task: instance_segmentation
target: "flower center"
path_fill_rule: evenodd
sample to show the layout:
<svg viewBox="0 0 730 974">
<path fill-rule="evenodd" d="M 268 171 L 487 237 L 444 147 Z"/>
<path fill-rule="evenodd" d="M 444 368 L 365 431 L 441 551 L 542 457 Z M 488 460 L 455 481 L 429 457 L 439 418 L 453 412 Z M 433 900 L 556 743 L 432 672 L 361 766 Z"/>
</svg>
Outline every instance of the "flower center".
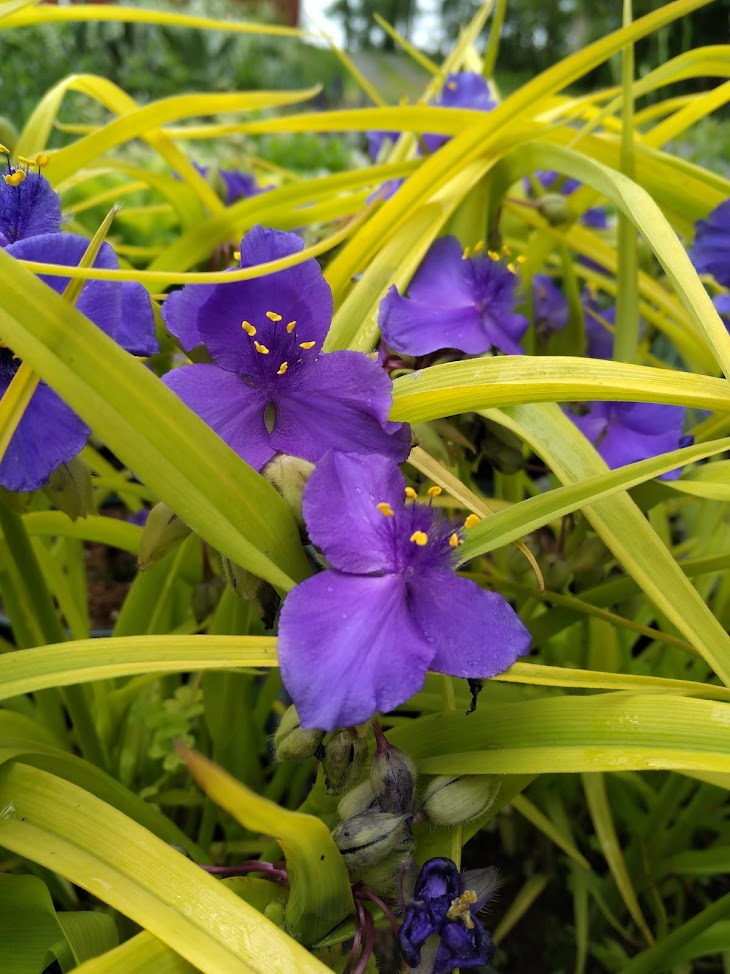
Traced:
<svg viewBox="0 0 730 974">
<path fill-rule="evenodd" d="M 447 918 L 453 920 L 457 920 L 461 919 L 469 930 L 474 929 L 474 922 L 471 913 L 471 906 L 477 902 L 477 895 L 475 891 L 471 890 L 465 890 L 461 895 L 453 900 L 447 914 Z"/>
<path fill-rule="evenodd" d="M 261 356 L 262 372 L 270 379 L 285 375 L 292 366 L 301 364 L 304 360 L 304 354 L 315 347 L 316 341 L 301 341 L 297 331 L 297 320 L 285 321 L 283 315 L 276 311 L 270 310 L 265 312 L 264 319 L 255 323 L 245 319 L 241 323 L 241 327 L 250 340 L 256 353 Z"/>
</svg>

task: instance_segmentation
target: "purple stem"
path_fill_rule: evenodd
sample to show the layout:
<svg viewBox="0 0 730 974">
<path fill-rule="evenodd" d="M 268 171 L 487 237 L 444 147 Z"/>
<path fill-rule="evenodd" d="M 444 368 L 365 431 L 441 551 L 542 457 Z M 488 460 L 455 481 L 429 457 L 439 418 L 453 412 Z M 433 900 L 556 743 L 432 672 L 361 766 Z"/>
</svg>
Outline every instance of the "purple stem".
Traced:
<svg viewBox="0 0 730 974">
<path fill-rule="evenodd" d="M 210 874 L 225 877 L 241 876 L 253 873 L 261 874 L 263 878 L 286 885 L 289 879 L 285 869 L 277 868 L 273 864 L 256 860 L 250 860 L 235 866 L 215 866 L 201 865 L 202 869 Z"/>
<path fill-rule="evenodd" d="M 373 952 L 375 939 L 375 926 L 372 916 L 369 911 L 364 908 L 360 902 L 357 905 L 364 915 L 364 938 L 362 950 L 359 960 L 351 974 L 364 974 L 371 956 Z"/>
<path fill-rule="evenodd" d="M 365 887 L 360 887 L 355 890 L 355 897 L 369 900 L 376 904 L 388 920 L 395 935 L 397 936 L 399 927 L 396 918 L 385 901 L 371 890 Z"/>
</svg>

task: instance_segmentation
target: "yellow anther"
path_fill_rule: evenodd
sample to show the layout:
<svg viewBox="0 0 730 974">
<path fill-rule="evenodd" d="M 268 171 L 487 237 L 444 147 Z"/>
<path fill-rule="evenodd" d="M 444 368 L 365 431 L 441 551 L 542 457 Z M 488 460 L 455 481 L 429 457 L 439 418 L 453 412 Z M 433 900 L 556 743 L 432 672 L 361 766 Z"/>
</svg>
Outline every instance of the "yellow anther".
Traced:
<svg viewBox="0 0 730 974">
<path fill-rule="evenodd" d="M 417 493 L 413 487 L 407 486 L 405 490 L 406 497 L 412 500 L 417 500 Z"/>
<path fill-rule="evenodd" d="M 270 350 L 264 345 L 259 343 L 258 341 L 254 341 L 254 345 L 257 352 L 261 354 L 268 355 Z"/>
<path fill-rule="evenodd" d="M 31 166 L 34 164 L 33 160 L 23 156 L 18 155 L 18 161 L 23 165 L 27 166 Z"/>
<path fill-rule="evenodd" d="M 477 896 L 475 891 L 471 890 L 466 890 L 457 898 L 453 899 L 447 914 L 447 918 L 453 920 L 462 919 L 467 929 L 474 929 L 474 922 L 471 913 L 470 907 L 477 902 Z"/>
<path fill-rule="evenodd" d="M 22 170 L 15 170 L 14 172 L 5 175 L 4 179 L 6 183 L 12 186 L 17 186 L 25 180 L 27 174 Z"/>
<path fill-rule="evenodd" d="M 251 337 L 256 336 L 257 330 L 248 320 L 244 320 L 241 326 L 244 331 Z"/>
<path fill-rule="evenodd" d="M 511 256 L 512 252 L 510 248 L 506 245 L 504 245 L 502 249 L 503 253 L 508 256 Z"/>
<path fill-rule="evenodd" d="M 286 329 L 287 333 L 291 334 L 294 329 L 295 328 L 297 323 L 296 320 L 289 321 L 286 326 Z"/>
<path fill-rule="evenodd" d="M 453 81 L 446 83 L 446 87 L 450 90 L 455 91 L 457 88 L 457 83 Z"/>
<path fill-rule="evenodd" d="M 240 263 L 241 254 L 240 250 L 234 250 L 233 255 L 234 260 L 239 261 Z"/>
<path fill-rule="evenodd" d="M 379 502 L 376 506 L 380 513 L 387 517 L 393 517 L 394 513 L 391 505 L 387 502 Z"/>
<path fill-rule="evenodd" d="M 10 150 L 4 144 L 0 143 L 0 153 L 7 155 L 11 155 Z"/>
<path fill-rule="evenodd" d="M 515 264 L 512 262 L 507 263 L 507 268 L 512 274 L 516 274 L 517 272 Z"/>
<path fill-rule="evenodd" d="M 461 541 L 457 533 L 453 533 L 449 538 L 448 545 L 453 548 L 458 547 Z"/>
<path fill-rule="evenodd" d="M 265 316 L 273 322 L 277 322 L 282 320 L 282 316 L 276 313 L 271 311 L 267 311 Z"/>
<path fill-rule="evenodd" d="M 299 344 L 299 347 L 306 350 L 310 349 L 315 346 L 315 342 L 313 341 L 307 341 L 309 342 L 304 342 Z"/>
<path fill-rule="evenodd" d="M 521 254 L 517 256 L 516 261 L 517 264 L 524 264 L 527 260 L 526 256 Z"/>
<path fill-rule="evenodd" d="M 438 496 L 443 492 L 440 486 L 435 485 L 428 488 L 427 492 L 430 498 L 434 498 Z"/>
<path fill-rule="evenodd" d="M 36 154 L 34 162 L 39 168 L 43 168 L 48 165 L 49 161 L 49 155 L 44 153 Z"/>
<path fill-rule="evenodd" d="M 474 249 L 474 253 L 478 253 L 482 250 L 483 250 L 485 245 L 483 240 L 480 240 L 475 244 Z"/>
<path fill-rule="evenodd" d="M 464 522 L 464 527 L 469 529 L 480 523 L 481 519 L 477 514 L 471 513 L 466 518 Z"/>
<path fill-rule="evenodd" d="M 288 368 L 288 363 L 284 360 L 277 371 L 277 375 L 281 375 L 285 374 Z"/>
<path fill-rule="evenodd" d="M 471 253 L 470 247 L 466 246 L 463 251 L 462 256 L 462 260 L 466 260 L 470 257 Z"/>
<path fill-rule="evenodd" d="M 424 546 L 427 544 L 428 538 L 425 532 L 418 530 L 411 535 L 409 540 L 419 546 Z"/>
<path fill-rule="evenodd" d="M 490 259 L 496 262 L 500 260 L 500 256 L 496 251 L 490 250 L 487 252 Z"/>
</svg>

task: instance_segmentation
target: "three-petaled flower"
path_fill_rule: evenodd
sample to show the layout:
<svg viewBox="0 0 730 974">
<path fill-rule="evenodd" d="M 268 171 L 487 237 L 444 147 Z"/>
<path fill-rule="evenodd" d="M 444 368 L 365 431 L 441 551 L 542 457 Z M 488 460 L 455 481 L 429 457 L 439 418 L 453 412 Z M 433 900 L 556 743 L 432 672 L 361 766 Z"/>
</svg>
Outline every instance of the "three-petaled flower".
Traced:
<svg viewBox="0 0 730 974">
<path fill-rule="evenodd" d="M 420 356 L 444 349 L 456 349 L 471 354 L 481 354 L 493 347 L 510 354 L 522 354 L 520 342 L 528 326 L 527 318 L 512 311 L 517 280 L 514 264 L 505 266 L 495 252 L 483 253 L 483 244 L 477 244 L 473 250 L 464 249 L 455 237 L 447 236 L 434 241 L 408 287 L 408 297 L 401 296 L 394 285 L 390 288 L 380 304 L 379 323 L 383 337 L 389 347 L 400 354 Z"/>
<path fill-rule="evenodd" d="M 683 407 L 664 404 L 598 401 L 582 405 L 584 412 L 580 415 L 568 410 L 567 415 L 595 447 L 608 466 L 613 469 L 630 463 L 662 454 L 690 444 L 693 437 L 682 436 L 682 428 L 685 411 Z M 681 473 L 678 469 L 662 475 L 664 479 L 675 479 Z"/>
<path fill-rule="evenodd" d="M 85 445 L 90 431 L 81 418 L 42 381 L 31 398 L 0 464 L 0 485 L 12 491 L 30 491 L 45 485 L 54 469 L 75 457 Z M 149 297 L 142 285 L 132 282 L 90 280 L 84 284 L 76 301 L 76 308 L 121 346 L 134 355 L 148 356 L 159 350 L 154 330 L 154 317 Z M 5 251 L 16 259 L 78 266 L 90 242 L 75 234 L 49 233 L 26 237 L 6 246 Z M 4 394 L 21 362 L 4 344 L 0 349 L 0 394 Z M 94 267 L 115 270 L 119 268 L 118 258 L 109 244 L 103 243 L 94 263 Z M 69 282 L 67 277 L 39 275 L 56 292 L 62 293 Z M 21 220 L 20 225 L 29 227 L 28 221 Z"/>
<path fill-rule="evenodd" d="M 461 534 L 430 504 L 419 504 L 396 463 L 383 456 L 343 454 L 332 451 L 318 463 L 303 493 L 303 510 L 311 541 L 322 550 L 331 568 L 304 581 L 288 594 L 280 616 L 278 650 L 283 681 L 297 708 L 303 727 L 327 730 L 359 724 L 377 712 L 393 710 L 422 688 L 427 668 L 462 678 L 487 678 L 505 670 L 530 648 L 530 634 L 512 608 L 499 593 L 482 590 L 476 583 L 458 576 L 453 569 Z"/>
<path fill-rule="evenodd" d="M 332 293 L 315 259 L 310 259 L 284 270 L 250 280 L 212 285 L 189 285 L 168 297 L 162 314 L 169 329 L 188 351 L 203 343 L 215 362 L 182 366 L 165 375 L 162 380 L 249 464 L 260 470 L 278 451 L 316 463 L 329 448 L 382 453 L 402 461 L 409 451 L 410 435 L 407 425 L 388 421 L 392 392 L 390 378 L 365 354 L 353 351 L 321 352 L 332 314 Z M 304 241 L 293 233 L 255 227 L 241 241 L 240 267 L 249 267 L 301 252 Z"/>
<path fill-rule="evenodd" d="M 398 935 L 401 952 L 408 965 L 418 970 L 419 974 L 447 974 L 455 968 L 468 969 L 482 966 L 490 962 L 494 955 L 495 949 L 491 936 L 483 927 L 477 915 L 479 911 L 492 897 L 497 887 L 498 873 L 494 867 L 460 873 L 452 860 L 445 858 L 434 858 L 427 861 L 421 869 L 412 892 L 405 890 L 411 877 L 406 872 L 401 895 L 405 916 Z"/>
</svg>

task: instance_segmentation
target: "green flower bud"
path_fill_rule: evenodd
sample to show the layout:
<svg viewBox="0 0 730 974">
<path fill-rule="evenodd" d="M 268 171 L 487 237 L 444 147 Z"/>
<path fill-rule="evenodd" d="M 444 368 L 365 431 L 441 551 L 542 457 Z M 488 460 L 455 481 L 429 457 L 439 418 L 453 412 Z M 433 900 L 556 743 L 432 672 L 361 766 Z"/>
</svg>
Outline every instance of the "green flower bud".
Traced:
<svg viewBox="0 0 730 974">
<path fill-rule="evenodd" d="M 90 513 L 95 512 L 91 475 L 91 471 L 84 461 L 77 457 L 66 463 L 63 463 L 51 473 L 48 485 L 42 489 L 54 505 L 64 512 L 73 521 L 80 517 L 85 517 Z"/>
<path fill-rule="evenodd" d="M 314 468 L 314 464 L 306 460 L 285 454 L 276 454 L 263 469 L 262 474 L 284 499 L 300 524 L 304 524 L 302 510 L 302 496 L 304 488 Z"/>
<path fill-rule="evenodd" d="M 262 585 L 262 579 L 238 565 L 226 557 L 221 556 L 221 565 L 224 578 L 226 582 L 243 602 L 255 602 Z"/>
<path fill-rule="evenodd" d="M 373 724 L 377 745 L 377 749 L 370 766 L 370 783 L 381 810 L 399 815 L 412 812 L 415 798 L 416 778 L 415 764 L 405 752 L 389 744 L 379 725 Z"/>
<path fill-rule="evenodd" d="M 402 865 L 410 855 L 410 849 L 402 849 L 391 855 L 376 865 L 361 872 L 358 878 L 369 889 L 382 896 L 395 897 L 397 890 L 398 881 Z"/>
<path fill-rule="evenodd" d="M 394 852 L 407 852 L 412 844 L 411 831 L 407 823 L 411 815 L 399 815 L 375 811 L 367 811 L 345 821 L 332 832 L 333 838 L 344 859 L 349 870 L 364 870 L 379 864 Z"/>
<path fill-rule="evenodd" d="M 576 217 L 575 213 L 566 201 L 565 197 L 557 193 L 547 193 L 536 201 L 535 205 L 537 210 L 551 226 L 556 226 L 574 221 Z"/>
<path fill-rule="evenodd" d="M 302 760 L 313 756 L 319 748 L 325 732 L 316 729 L 306 730 L 301 727 L 299 715 L 293 705 L 286 710 L 274 735 L 274 747 L 277 761 L 296 760 Z"/>
<path fill-rule="evenodd" d="M 191 530 L 164 502 L 160 502 L 152 508 L 142 532 L 138 557 L 139 570 L 145 570 L 172 550 L 190 534 Z"/>
<path fill-rule="evenodd" d="M 377 801 L 370 781 L 367 779 L 349 791 L 343 796 L 338 805 L 338 814 L 343 821 L 359 814 L 377 807 Z"/>
<path fill-rule="evenodd" d="M 488 810 L 494 802 L 501 788 L 502 778 L 497 775 L 465 775 L 463 776 L 438 776 L 431 781 L 423 796 L 421 808 L 428 821 L 435 825 L 446 827 L 462 824 L 480 816 Z"/>
<path fill-rule="evenodd" d="M 268 902 L 263 911 L 263 915 L 274 924 L 282 928 L 284 927 L 284 904 L 279 900 L 273 900 Z"/>
<path fill-rule="evenodd" d="M 341 729 L 333 734 L 325 747 L 325 755 L 323 761 L 323 766 L 327 788 L 327 794 L 336 795 L 348 790 L 357 782 L 365 765 L 367 757 L 367 745 L 365 741 L 349 729 Z"/>
</svg>

